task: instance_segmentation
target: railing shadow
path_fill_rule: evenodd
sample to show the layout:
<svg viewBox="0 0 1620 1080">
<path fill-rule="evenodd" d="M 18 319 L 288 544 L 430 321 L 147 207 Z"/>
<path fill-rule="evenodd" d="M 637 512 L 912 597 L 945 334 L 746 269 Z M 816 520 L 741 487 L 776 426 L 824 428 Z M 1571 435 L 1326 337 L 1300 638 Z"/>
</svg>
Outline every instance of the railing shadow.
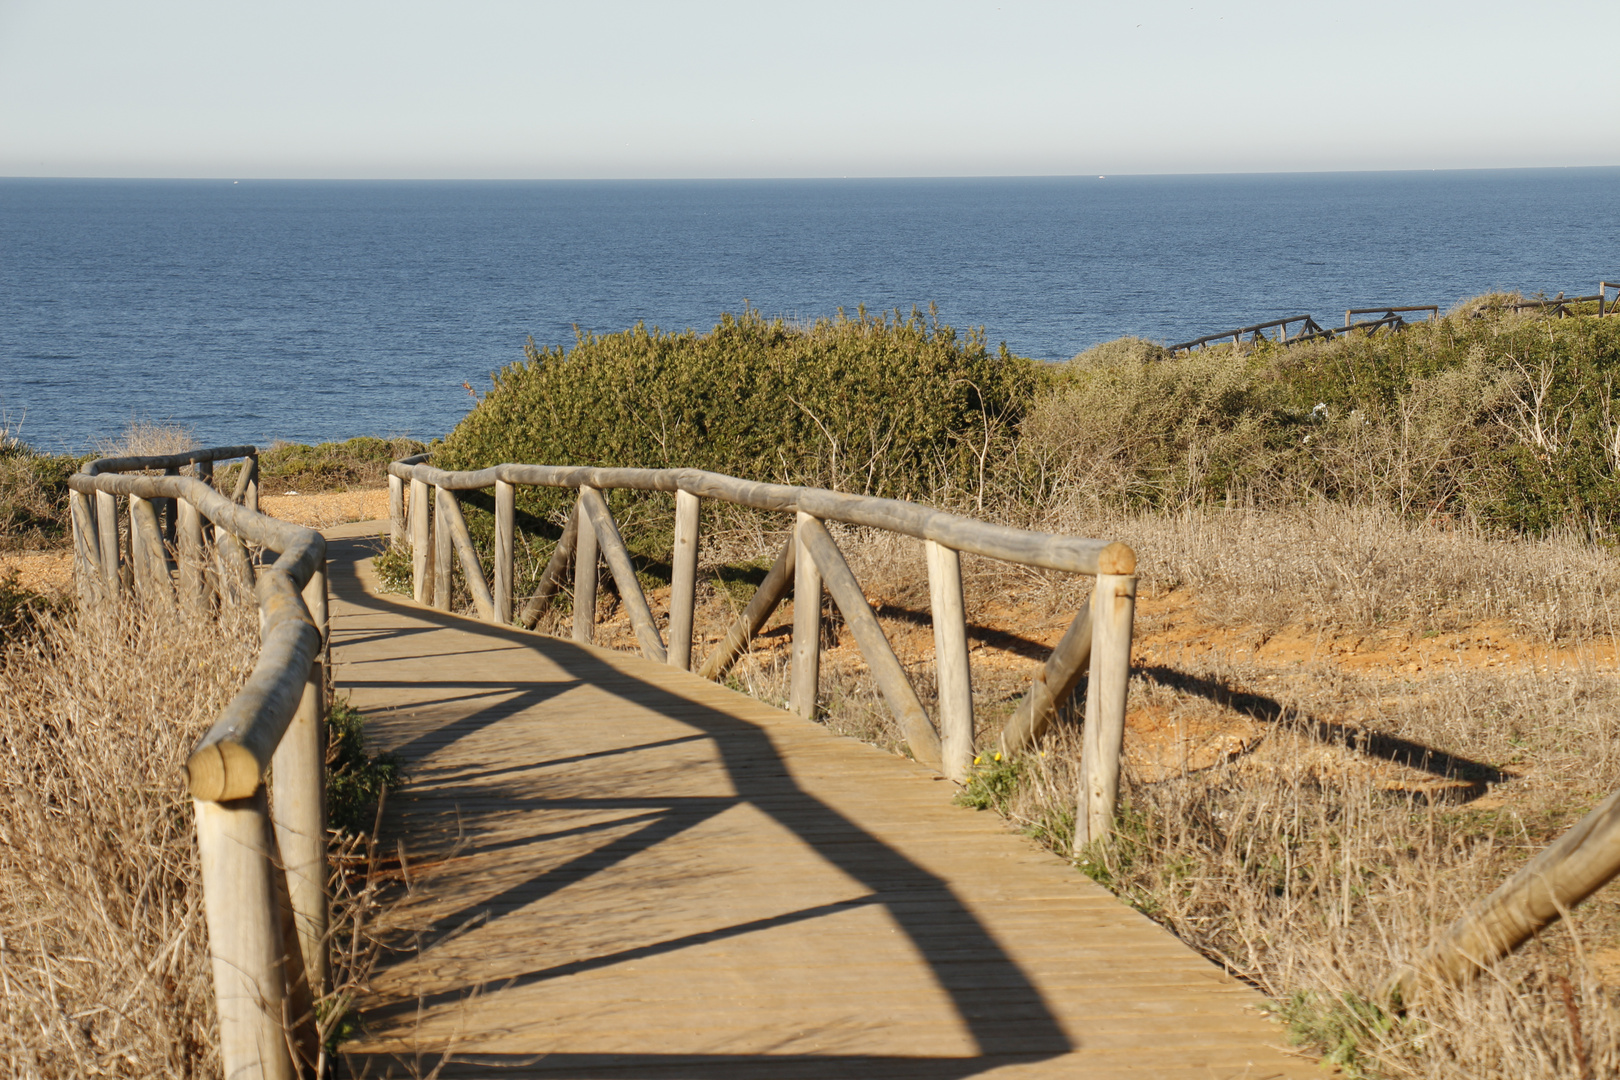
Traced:
<svg viewBox="0 0 1620 1080">
<path fill-rule="evenodd" d="M 490 770 L 434 772 L 435 784 L 456 778 L 481 805 L 497 799 L 503 811 L 557 809 L 632 812 L 612 825 L 635 827 L 606 844 L 435 918 L 435 925 L 452 929 L 475 919 L 491 924 L 569 884 L 589 879 L 742 803 L 768 815 L 829 864 L 866 889 L 866 895 L 563 963 L 537 967 L 502 980 L 490 990 L 529 985 L 782 925 L 809 922 L 858 907 L 881 906 L 914 946 L 975 1046 L 974 1055 L 957 1057 L 808 1054 L 671 1055 L 654 1046 L 633 1054 L 472 1055 L 462 1066 L 447 1061 L 440 1077 L 484 1075 L 493 1067 L 508 1075 L 687 1077 L 897 1076 L 952 1080 L 1013 1063 L 1043 1061 L 1076 1050 L 1036 986 L 947 884 L 798 784 L 763 729 L 652 682 L 634 681 L 631 690 L 636 706 L 663 714 L 695 730 L 691 738 L 711 741 L 736 795 L 721 797 L 538 797 L 500 785 L 500 773 L 525 767 L 522 763 L 494 763 Z M 590 684 L 604 688 L 625 685 L 627 675 L 591 650 L 567 641 L 480 623 L 364 591 L 356 577 L 353 563 L 374 553 L 370 542 L 332 541 L 328 553 L 333 592 L 350 606 L 459 630 L 461 635 L 538 651 L 566 674 L 559 686 Z M 464 695 L 469 711 L 394 750 L 408 762 L 485 729 L 507 715 L 552 696 L 533 683 L 512 685 L 498 703 L 484 699 L 490 687 Z M 420 1009 L 453 1003 L 479 991 L 469 984 L 425 997 L 376 1002 L 362 1012 L 363 1021 L 380 1026 L 403 1020 Z M 354 1073 L 388 1071 L 387 1055 L 349 1056 Z M 344 631 L 334 628 L 334 647 L 344 648 Z"/>
<path fill-rule="evenodd" d="M 1484 794 L 1490 785 L 1517 778 L 1511 773 L 1481 762 L 1389 734 L 1313 717 L 1267 696 L 1235 688 L 1229 684 L 1162 666 L 1137 668 L 1139 676 L 1166 687 L 1199 696 L 1257 720 L 1301 732 L 1316 741 L 1466 784 L 1458 790 L 1458 801 L 1469 801 Z"/>
</svg>

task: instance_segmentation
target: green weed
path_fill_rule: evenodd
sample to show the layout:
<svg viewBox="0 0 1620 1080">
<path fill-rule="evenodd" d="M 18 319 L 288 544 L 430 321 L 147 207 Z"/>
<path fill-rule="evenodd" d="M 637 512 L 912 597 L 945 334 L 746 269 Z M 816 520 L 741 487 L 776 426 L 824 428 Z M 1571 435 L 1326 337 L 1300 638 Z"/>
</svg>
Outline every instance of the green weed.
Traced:
<svg viewBox="0 0 1620 1080">
<path fill-rule="evenodd" d="M 336 831 L 356 835 L 371 829 L 378 799 L 386 792 L 396 791 L 405 780 L 398 759 L 389 754 L 372 755 L 367 752 L 363 716 L 343 698 L 338 698 L 328 712 L 328 735 L 326 761 L 327 809 L 328 827 Z"/>
</svg>

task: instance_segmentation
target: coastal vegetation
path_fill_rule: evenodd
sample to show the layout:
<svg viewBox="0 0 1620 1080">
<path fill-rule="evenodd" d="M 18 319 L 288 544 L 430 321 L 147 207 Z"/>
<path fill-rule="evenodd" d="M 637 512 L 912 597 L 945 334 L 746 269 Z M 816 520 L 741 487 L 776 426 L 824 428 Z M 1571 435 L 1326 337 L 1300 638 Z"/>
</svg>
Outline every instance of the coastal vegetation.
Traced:
<svg viewBox="0 0 1620 1080">
<path fill-rule="evenodd" d="M 964 800 L 1006 818 L 1270 997 L 1299 1043 L 1359 1076 L 1601 1076 L 1620 1070 L 1620 901 L 1601 892 L 1483 980 L 1458 990 L 1432 986 L 1400 1013 L 1380 993 L 1390 971 L 1620 783 L 1612 596 L 1620 592 L 1615 523 L 1620 507 L 1620 320 L 1518 314 L 1486 297 L 1398 333 L 1292 345 L 1243 343 L 1171 358 L 1151 342 L 1121 338 L 1054 366 L 1021 359 L 915 311 L 792 324 L 747 310 L 704 333 L 635 329 L 541 349 L 500 370 L 464 422 L 432 447 L 435 465 L 466 470 L 504 461 L 706 468 L 742 476 L 913 499 L 1023 526 L 1126 541 L 1137 550 L 1142 581 L 1120 831 L 1111 842 L 1071 851 L 1077 728 L 1070 718 L 1029 758 L 984 762 Z M 15 756 L 1 773 L 0 830 L 33 839 L 0 855 L 0 926 L 12 981 L 0 1027 L 71 1041 L 81 1063 L 110 1047 L 112 1015 L 79 1016 L 126 991 L 150 1025 L 116 1029 L 153 1073 L 180 1054 L 205 1074 L 208 1002 L 186 811 L 171 782 L 185 749 L 244 674 L 257 628 L 233 623 L 207 653 L 184 655 L 158 620 L 94 623 L 11 579 L 0 579 L 0 719 Z M 1024 638 L 1084 602 L 1085 582 L 1014 571 L 971 557 L 963 567 L 978 644 Z M 79 461 L 40 454 L 0 440 L 0 545 L 28 549 L 65 543 L 65 478 Z M 918 624 L 921 554 L 875 535 L 843 545 L 926 702 L 933 688 Z M 711 632 L 735 614 L 783 538 L 781 520 L 738 512 L 706 519 L 702 588 Z M 380 484 L 386 462 L 424 447 L 398 439 L 270 448 L 260 461 L 267 486 L 302 491 Z M 862 666 L 829 659 L 825 723 L 884 746 L 903 743 Z M 612 496 L 647 588 L 668 585 L 668 498 Z M 334 756 L 334 817 L 355 825 L 397 775 L 353 745 Z M 522 490 L 519 594 L 531 587 L 561 529 L 564 498 Z M 1028 677 L 1027 666 L 981 664 L 975 651 L 975 702 L 987 747 Z M 770 638 L 729 678 L 767 701 L 787 699 L 787 651 Z M 396 550 L 378 557 L 383 579 L 408 589 L 408 557 Z M 469 495 L 463 506 L 488 559 L 489 509 Z M 0 1061 L 46 1060 L 17 1034 Z M 359 733 L 352 714 L 334 710 L 334 736 Z M 108 794 L 107 776 L 130 776 L 128 799 Z M 122 952 L 164 959 L 143 976 Z M 605 632 L 616 615 L 611 586 L 601 594 Z M 119 681 L 128 669 L 150 670 L 154 685 Z M 24 719 L 69 716 L 47 730 Z"/>
<path fill-rule="evenodd" d="M 11 569 L 0 576 L 0 901 L 0 1077 L 218 1076 L 216 1017 L 190 800 L 179 780 L 188 754 L 253 668 L 259 649 L 258 606 L 250 596 L 227 596 L 207 614 L 182 605 L 151 609 L 132 595 L 115 609 L 81 609 L 67 592 L 28 585 Z M 316 1029 L 328 1047 L 344 1028 L 348 1006 L 379 951 L 371 930 L 384 902 L 386 879 L 371 835 L 379 801 L 403 781 L 396 763 L 366 748 L 361 717 L 339 699 L 330 711 L 326 744 L 333 931 L 340 939 L 330 991 L 317 1004 Z M 63 511 L 52 486 L 80 462 L 34 453 L 14 441 L 5 445 L 4 506 L 24 506 L 30 517 L 11 516 L 10 547 L 59 543 Z M 104 452 L 135 453 L 184 449 L 192 443 L 187 432 L 144 425 Z"/>
<path fill-rule="evenodd" d="M 435 453 L 435 463 L 469 469 L 504 461 L 706 467 L 758 478 L 912 497 L 1022 525 L 1127 541 L 1140 553 L 1143 583 L 1122 826 L 1113 842 L 1071 852 L 1076 728 L 1062 724 L 1030 759 L 986 764 L 968 799 L 995 809 L 1266 994 L 1300 1043 L 1362 1076 L 1601 1076 L 1619 1064 L 1620 905 L 1603 893 L 1484 979 L 1460 990 L 1429 985 L 1404 1013 L 1390 1010 L 1382 984 L 1447 924 L 1620 783 L 1611 594 L 1620 591 L 1620 564 L 1611 552 L 1620 487 L 1620 321 L 1519 314 L 1483 298 L 1399 333 L 1302 344 L 1248 343 L 1171 358 L 1151 343 L 1123 338 L 1046 368 L 982 350 L 967 362 L 1001 366 L 993 394 L 950 400 L 940 419 L 894 440 L 909 449 L 878 468 L 886 409 L 859 412 L 873 368 L 844 364 L 835 371 L 846 412 L 825 396 L 812 424 L 729 390 L 746 366 L 713 383 L 665 373 L 704 367 L 729 340 L 773 340 L 803 381 L 818 378 L 817 332 L 880 356 L 888 337 L 956 339 L 912 316 L 803 328 L 739 318 L 704 336 L 635 332 L 531 356 L 497 374 L 491 392 Z M 900 642 L 922 568 L 906 546 L 874 535 L 845 545 L 861 581 Z M 969 605 L 987 613 L 1013 596 L 1022 619 L 1082 604 L 1084 587 L 969 562 Z M 826 723 L 883 745 L 903 744 L 861 666 L 827 663 Z M 759 569 L 783 534 L 766 520 L 713 522 L 710 574 L 722 626 L 729 576 Z M 668 506 L 622 507 L 646 586 L 667 582 Z M 987 746 L 1019 690 L 1018 677 L 975 666 L 975 694 Z M 786 650 L 770 647 L 731 678 L 767 701 L 787 698 Z M 537 570 L 561 521 L 561 503 L 530 507 L 541 526 L 529 562 Z M 930 692 L 926 654 L 905 658 L 926 699 Z M 871 401 L 891 401 L 892 385 L 874 378 Z"/>
</svg>

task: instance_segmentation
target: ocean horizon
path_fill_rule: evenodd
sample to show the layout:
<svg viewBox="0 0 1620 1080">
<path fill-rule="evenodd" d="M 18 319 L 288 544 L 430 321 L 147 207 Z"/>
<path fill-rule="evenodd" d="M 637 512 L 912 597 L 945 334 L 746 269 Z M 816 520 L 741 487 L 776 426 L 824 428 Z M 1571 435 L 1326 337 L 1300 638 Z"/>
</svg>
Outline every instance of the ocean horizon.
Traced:
<svg viewBox="0 0 1620 1080">
<path fill-rule="evenodd" d="M 184 424 L 206 443 L 318 441 L 364 434 L 444 435 L 462 416 L 493 370 L 522 358 L 524 342 L 568 346 L 579 332 L 608 333 L 638 324 L 702 332 L 745 305 L 794 320 L 937 306 L 941 320 L 1036 359 L 1059 360 L 1123 334 L 1170 343 L 1291 314 L 1336 324 L 1346 308 L 1434 303 L 1445 309 L 1481 292 L 1586 293 L 1620 273 L 1620 167 L 1445 171 L 1076 177 L 806 180 L 390 181 L 0 179 L 0 414 L 16 435 L 42 451 L 81 452 L 136 419 Z"/>
</svg>

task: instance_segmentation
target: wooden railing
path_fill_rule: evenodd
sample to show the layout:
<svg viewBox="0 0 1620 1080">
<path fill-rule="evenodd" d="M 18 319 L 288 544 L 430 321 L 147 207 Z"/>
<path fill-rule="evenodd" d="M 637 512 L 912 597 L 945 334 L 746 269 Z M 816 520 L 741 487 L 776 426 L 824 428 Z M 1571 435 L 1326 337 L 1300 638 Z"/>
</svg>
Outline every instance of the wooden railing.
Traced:
<svg viewBox="0 0 1620 1080">
<path fill-rule="evenodd" d="M 1232 345 L 1240 344 L 1244 334 L 1251 335 L 1250 341 L 1273 340 L 1286 343 L 1290 341 L 1288 330 L 1289 324 L 1300 323 L 1303 330 L 1296 332 L 1294 340 L 1300 340 L 1304 336 L 1319 336 L 1332 331 L 1325 331 L 1309 314 L 1287 317 L 1205 336 L 1191 341 L 1168 346 L 1170 353 L 1189 351 L 1231 338 Z M 1263 332 L 1275 328 L 1278 332 L 1274 339 L 1267 339 Z"/>
<path fill-rule="evenodd" d="M 1002 731 L 1001 751 L 1010 755 L 1031 747 L 1089 668 L 1076 847 L 1110 832 L 1117 796 L 1136 585 L 1134 552 L 1124 544 L 1020 530 L 904 502 L 819 489 L 754 482 L 699 470 L 572 467 L 504 464 L 472 472 L 439 471 L 417 456 L 389 466 L 393 542 L 411 549 L 415 600 L 443 610 L 451 606 L 452 558 L 458 561 L 480 618 L 532 628 L 559 591 L 572 563 L 574 591 L 572 637 L 585 643 L 593 640 L 599 559 L 607 563 L 643 656 L 683 669 L 691 669 L 701 499 L 795 515 L 793 533 L 747 606 L 699 667 L 699 675 L 718 680 L 737 659 L 792 588 L 793 613 L 789 709 L 806 719 L 814 715 L 819 684 L 821 592 L 830 592 L 916 759 L 959 781 L 969 778 L 974 754 L 974 718 L 960 561 L 962 551 L 1027 566 L 1095 576 L 1091 603 L 1077 614 Z M 938 704 L 936 729 L 837 544 L 824 525 L 829 520 L 922 539 L 929 569 Z M 665 639 L 638 581 L 627 549 L 603 493 L 616 488 L 673 493 L 675 502 L 671 597 Z M 526 485 L 575 489 L 576 503 L 533 596 L 514 612 L 515 488 Z M 486 580 L 455 492 L 494 490 L 495 533 L 492 582 Z"/>
<path fill-rule="evenodd" d="M 1185 353 L 1217 343 L 1241 344 L 1245 335 L 1250 335 L 1249 341 L 1273 340 L 1286 346 L 1363 331 L 1370 335 L 1382 329 L 1387 333 L 1402 329 L 1410 324 L 1404 315 L 1414 312 L 1428 312 L 1431 321 L 1439 317 L 1439 305 L 1414 305 L 1410 306 L 1381 306 L 1347 310 L 1343 327 L 1322 327 L 1309 315 L 1297 315 L 1209 335 L 1166 347 L 1171 354 Z M 1611 302 L 1608 298 L 1609 290 L 1620 290 L 1620 284 L 1600 280 L 1597 294 L 1566 298 L 1561 292 L 1555 298 L 1518 301 L 1503 306 L 1512 311 L 1543 310 L 1551 317 L 1570 317 L 1587 313 L 1574 310 L 1575 305 L 1595 303 L 1597 318 L 1614 314 L 1615 305 L 1620 305 L 1620 295 Z M 1482 317 L 1494 305 L 1480 305 L 1467 312 L 1467 318 Z M 1300 322 L 1302 329 L 1290 336 L 1288 326 Z M 1263 331 L 1274 328 L 1279 332 L 1275 336 L 1267 339 Z M 1376 315 L 1374 319 L 1356 321 L 1355 316 Z"/>
<path fill-rule="evenodd" d="M 202 614 L 248 593 L 256 597 L 261 627 L 258 659 L 246 683 L 191 752 L 184 770 L 194 807 L 224 1076 L 290 1080 L 297 1075 L 293 1049 L 313 1062 L 316 1056 L 312 1005 L 326 984 L 327 927 L 324 774 L 325 687 L 322 654 L 327 631 L 326 548 L 321 534 L 257 512 L 257 449 L 246 445 L 164 456 L 99 459 L 69 479 L 77 591 L 85 609 L 110 609 L 132 593 L 157 614 L 182 604 Z M 215 462 L 245 457 L 232 496 L 222 495 L 211 483 Z M 276 788 L 272 813 L 265 783 L 272 769 Z M 119 497 L 127 498 L 127 535 L 120 522 Z M 283 911 L 291 911 L 293 934 L 283 933 Z M 265 566 L 261 550 L 278 554 Z"/>
<path fill-rule="evenodd" d="M 1166 347 L 1171 354 L 1190 351 L 1229 340 L 1234 345 L 1242 343 L 1244 335 L 1250 335 L 1249 342 L 1270 340 L 1287 345 L 1332 338 L 1359 330 L 1371 334 L 1382 328 L 1388 331 L 1404 328 L 1408 323 L 1404 316 L 1406 312 L 1429 311 L 1432 318 L 1438 316 L 1438 307 L 1434 305 L 1392 306 L 1346 310 L 1343 327 L 1323 327 L 1310 315 L 1297 315 L 1209 335 Z M 1380 316 L 1374 319 L 1356 321 L 1353 317 L 1368 314 Z M 1270 339 L 1265 336 L 1264 331 L 1274 327 L 1278 333 Z M 1301 327 L 1290 336 L 1289 326 L 1298 322 Z"/>
<path fill-rule="evenodd" d="M 1564 915 L 1620 874 L 1620 792 L 1615 792 L 1513 876 L 1451 925 L 1425 956 L 1396 972 L 1389 985 L 1403 1003 L 1410 1003 L 1420 986 L 1420 973 L 1426 973 L 1443 982 L 1457 984 L 1474 977 Z"/>
</svg>

